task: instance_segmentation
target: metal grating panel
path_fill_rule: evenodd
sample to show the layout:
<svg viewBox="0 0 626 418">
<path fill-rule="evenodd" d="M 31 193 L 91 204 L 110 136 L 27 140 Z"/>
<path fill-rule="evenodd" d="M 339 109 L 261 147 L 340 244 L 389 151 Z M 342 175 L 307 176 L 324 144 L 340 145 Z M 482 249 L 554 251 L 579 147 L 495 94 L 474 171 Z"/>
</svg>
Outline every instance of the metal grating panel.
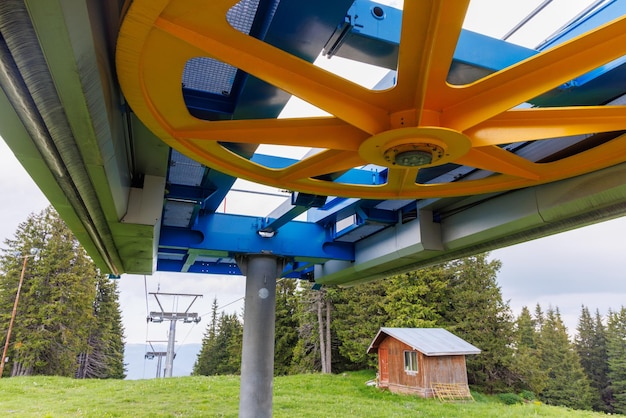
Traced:
<svg viewBox="0 0 626 418">
<path fill-rule="evenodd" d="M 237 68 L 219 61 L 209 58 L 198 57 L 187 61 L 183 74 L 183 87 L 203 91 L 228 97 L 231 93 L 232 86 L 237 72 Z"/>
<path fill-rule="evenodd" d="M 168 182 L 174 184 L 192 186 L 201 186 L 205 171 L 205 167 L 199 163 L 172 149 L 170 160 L 170 167 L 168 175 Z"/>
<path fill-rule="evenodd" d="M 237 73 L 237 68 L 219 61 L 210 58 L 198 57 L 188 61 L 185 66 L 182 79 L 183 87 L 202 91 L 214 94 L 226 96 L 230 96 L 235 77 Z M 259 5 L 259 0 L 243 0 L 232 7 L 227 14 L 227 19 L 231 26 L 243 33 L 249 34 Z"/>
<path fill-rule="evenodd" d="M 234 28 L 245 34 L 249 34 L 256 15 L 259 4 L 259 0 L 242 0 L 231 8 L 227 13 L 227 19 L 230 25 Z"/>
</svg>

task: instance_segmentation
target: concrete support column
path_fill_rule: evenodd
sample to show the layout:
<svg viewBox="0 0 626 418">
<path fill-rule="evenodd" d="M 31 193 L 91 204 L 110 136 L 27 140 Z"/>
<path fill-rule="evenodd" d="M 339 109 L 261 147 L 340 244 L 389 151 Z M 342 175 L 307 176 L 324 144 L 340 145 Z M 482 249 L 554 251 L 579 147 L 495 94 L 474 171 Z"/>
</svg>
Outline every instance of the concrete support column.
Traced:
<svg viewBox="0 0 626 418">
<path fill-rule="evenodd" d="M 277 257 L 272 255 L 259 254 L 243 256 L 237 260 L 240 268 L 246 276 L 246 284 L 241 374 L 239 417 L 272 417 L 274 357 L 275 314 L 276 292 L 276 280 L 282 269 Z"/>
</svg>

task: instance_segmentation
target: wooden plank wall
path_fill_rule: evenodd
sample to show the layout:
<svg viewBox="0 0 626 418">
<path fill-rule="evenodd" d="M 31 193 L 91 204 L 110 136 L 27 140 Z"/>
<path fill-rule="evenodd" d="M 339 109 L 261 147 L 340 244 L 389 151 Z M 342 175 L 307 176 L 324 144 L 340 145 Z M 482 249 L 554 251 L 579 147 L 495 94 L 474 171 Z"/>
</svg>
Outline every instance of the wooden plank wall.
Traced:
<svg viewBox="0 0 626 418">
<path fill-rule="evenodd" d="M 387 337 L 379 346 L 388 349 L 388 356 L 389 382 L 387 387 L 393 392 L 419 395 L 425 397 L 433 396 L 431 388 L 432 383 L 456 383 L 467 384 L 467 376 L 465 359 L 464 355 L 452 356 L 436 356 L 430 357 L 418 352 L 418 373 L 411 373 L 404 371 L 404 350 L 413 351 L 411 347 L 391 337 Z"/>
</svg>

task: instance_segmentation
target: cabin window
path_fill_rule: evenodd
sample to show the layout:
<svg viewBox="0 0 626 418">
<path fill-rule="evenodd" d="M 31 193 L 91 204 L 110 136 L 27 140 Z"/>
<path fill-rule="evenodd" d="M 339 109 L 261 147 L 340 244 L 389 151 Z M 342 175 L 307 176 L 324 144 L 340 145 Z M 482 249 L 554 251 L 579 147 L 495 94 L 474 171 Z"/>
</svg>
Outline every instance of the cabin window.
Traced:
<svg viewBox="0 0 626 418">
<path fill-rule="evenodd" d="M 418 372 L 417 353 L 416 351 L 404 351 L 404 367 L 405 371 L 411 374 Z"/>
</svg>

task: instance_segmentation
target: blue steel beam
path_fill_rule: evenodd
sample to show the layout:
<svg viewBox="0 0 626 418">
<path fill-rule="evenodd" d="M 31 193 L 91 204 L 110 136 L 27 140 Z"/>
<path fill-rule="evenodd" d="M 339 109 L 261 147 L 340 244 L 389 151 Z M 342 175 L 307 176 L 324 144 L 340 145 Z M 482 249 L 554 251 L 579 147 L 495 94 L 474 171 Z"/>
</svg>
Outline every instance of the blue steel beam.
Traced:
<svg viewBox="0 0 626 418">
<path fill-rule="evenodd" d="M 319 208 L 313 208 L 307 212 L 307 221 L 325 225 L 337 222 L 339 220 L 358 213 L 363 219 L 368 219 L 372 222 L 387 224 L 392 224 L 401 221 L 397 214 L 400 213 L 415 210 L 415 200 L 398 200 L 388 201 L 334 197 L 327 200 L 325 205 Z"/>
<path fill-rule="evenodd" d="M 257 231 L 262 228 L 263 218 L 237 215 L 214 213 L 199 216 L 193 229 L 162 227 L 159 245 L 159 250 L 178 249 L 185 249 L 224 252 L 232 256 L 242 253 L 269 253 L 292 258 L 297 261 L 302 260 L 308 261 L 315 260 L 322 262 L 330 259 L 349 260 L 354 259 L 354 247 L 348 243 L 338 243 L 332 242 L 332 231 L 328 228 L 314 223 L 293 221 L 286 224 L 272 237 L 264 238 L 259 235 Z"/>
<path fill-rule="evenodd" d="M 280 228 L 300 215 L 313 207 L 322 207 L 326 201 L 327 197 L 296 192 L 292 192 L 290 201 L 286 201 L 267 216 L 265 224 L 259 232 L 267 234 L 273 234 Z"/>
<path fill-rule="evenodd" d="M 337 178 L 336 181 L 344 183 L 359 184 L 380 184 L 380 180 L 377 168 L 368 166 L 361 169 L 351 169 Z M 270 168 L 279 169 L 288 167 L 299 162 L 301 160 L 296 159 L 258 153 L 256 153 L 252 156 L 251 161 Z"/>
<path fill-rule="evenodd" d="M 340 175 L 335 180 L 336 182 L 350 184 L 372 184 L 370 185 L 382 184 L 387 180 L 382 174 L 387 169 L 381 167 L 368 165 L 362 168 L 356 168 L 348 170 Z M 265 154 L 256 153 L 251 157 L 251 161 L 270 168 L 279 169 L 285 168 L 299 162 L 300 160 Z"/>
<path fill-rule="evenodd" d="M 176 260 L 160 259 L 158 262 L 158 271 L 177 272 L 183 272 L 203 274 L 232 275 L 240 276 L 242 273 L 238 266 L 234 261 L 230 262 L 212 261 L 197 261 L 186 270 L 183 269 L 184 263 Z M 305 279 L 309 280 L 312 274 L 313 268 L 313 264 L 308 263 L 306 268 L 293 268 L 293 264 L 288 264 L 280 277 L 298 279 Z"/>
<path fill-rule="evenodd" d="M 158 271 L 189 272 L 207 274 L 234 275 L 240 275 L 242 274 L 234 258 L 222 251 L 212 251 L 193 249 L 186 250 L 182 249 L 161 248 L 159 253 L 158 266 Z M 285 264 L 281 277 L 304 279 L 311 279 L 315 263 L 314 261 L 296 261 L 290 258 Z"/>
</svg>

